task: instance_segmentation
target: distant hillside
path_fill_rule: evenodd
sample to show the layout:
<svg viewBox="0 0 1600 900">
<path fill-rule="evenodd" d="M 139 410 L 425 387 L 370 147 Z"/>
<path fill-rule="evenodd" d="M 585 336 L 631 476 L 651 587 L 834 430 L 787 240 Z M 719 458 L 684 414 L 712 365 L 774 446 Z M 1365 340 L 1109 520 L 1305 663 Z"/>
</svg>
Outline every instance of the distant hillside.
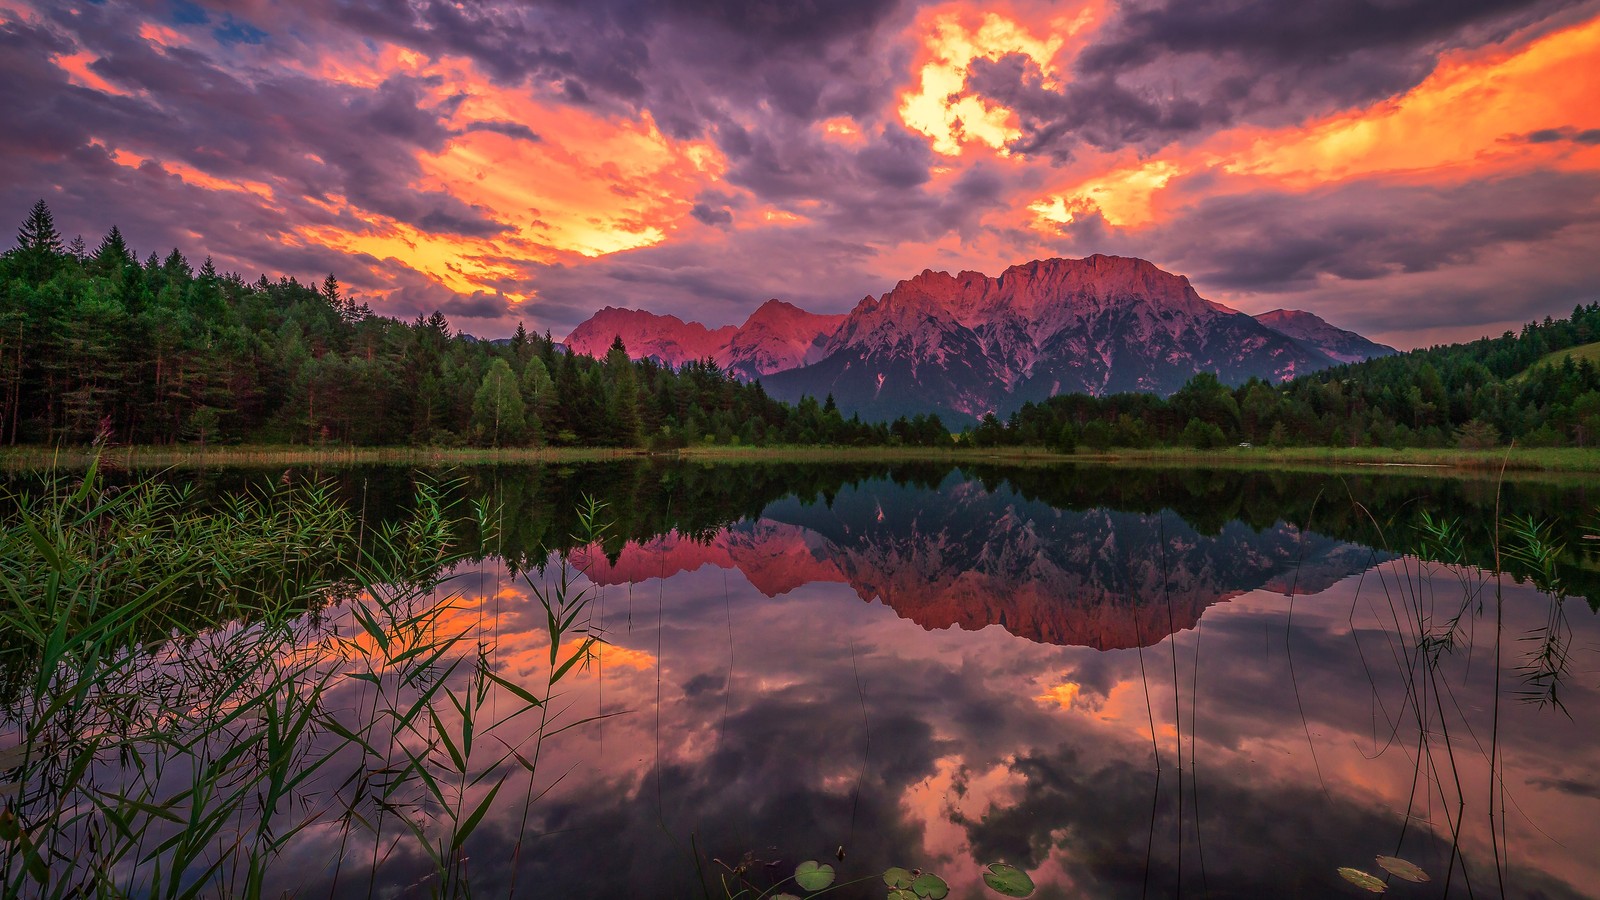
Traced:
<svg viewBox="0 0 1600 900">
<path fill-rule="evenodd" d="M 1600 367 L 1593 349 L 1600 341 L 1600 302 L 1575 308 L 1569 319 L 1549 319 L 1497 337 L 1412 351 L 1330 368 L 1275 385 L 1257 380 L 1232 389 L 1207 374 L 1197 376 L 1168 399 L 1130 393 L 1104 397 L 1064 395 L 1025 405 L 1010 420 L 985 419 L 970 437 L 979 445 L 1036 444 L 1143 447 L 1178 444 L 1200 447 L 1230 446 L 1240 442 L 1283 446 L 1492 447 L 1514 442 L 1523 447 L 1600 446 Z"/>
<path fill-rule="evenodd" d="M 1305 346 L 1322 353 L 1339 363 L 1351 363 L 1398 353 L 1394 348 L 1372 341 L 1357 333 L 1336 327 L 1312 313 L 1296 310 L 1277 309 L 1255 316 L 1256 321 L 1295 340 Z"/>
<path fill-rule="evenodd" d="M 1521 377 L 1539 366 L 1561 366 L 1565 360 L 1570 358 L 1576 363 L 1586 361 L 1593 365 L 1600 366 L 1600 341 L 1554 351 L 1537 360 L 1517 377 Z"/>
</svg>

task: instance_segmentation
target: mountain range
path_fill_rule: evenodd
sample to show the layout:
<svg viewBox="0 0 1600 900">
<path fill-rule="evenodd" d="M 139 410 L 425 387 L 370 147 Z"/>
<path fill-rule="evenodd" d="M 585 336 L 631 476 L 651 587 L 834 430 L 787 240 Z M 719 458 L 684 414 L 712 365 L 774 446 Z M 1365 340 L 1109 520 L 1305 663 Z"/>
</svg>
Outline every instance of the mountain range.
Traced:
<svg viewBox="0 0 1600 900">
<path fill-rule="evenodd" d="M 1196 373 L 1211 372 L 1230 385 L 1255 377 L 1278 381 L 1324 368 L 1397 352 L 1303 311 L 1277 310 L 1254 317 L 1201 297 L 1184 276 L 1169 273 L 1142 259 L 1097 255 L 1081 259 L 1046 259 L 1013 266 L 996 278 L 965 270 L 955 275 L 927 270 L 877 297 L 864 297 L 848 314 L 820 315 L 776 299 L 765 302 L 741 325 L 712 329 L 668 315 L 608 306 L 577 327 L 564 342 L 572 351 L 599 356 L 620 336 L 630 355 L 676 366 L 709 358 L 738 378 L 760 380 L 770 395 L 785 400 L 832 395 L 842 412 L 873 420 L 933 411 L 955 422 L 1007 412 L 1059 393 L 1174 392 Z"/>
<path fill-rule="evenodd" d="M 1263 530 L 1232 520 L 1214 534 L 1203 534 L 1176 515 L 1095 508 L 1074 511 L 1027 499 L 1008 489 L 989 490 L 958 475 L 935 489 L 875 480 L 840 492 L 828 505 L 786 498 L 708 538 L 671 533 L 626 545 L 612 557 L 586 550 L 574 556 L 589 561 L 585 576 L 600 585 L 636 583 L 709 566 L 740 571 L 757 590 L 772 598 L 812 583 L 845 583 L 864 601 L 877 601 L 926 629 L 979 629 L 993 624 L 1035 642 L 1114 649 L 1152 646 L 1175 631 L 1194 627 L 1208 607 L 1252 590 L 1311 595 L 1388 557 L 1366 548 L 1279 522 Z"/>
</svg>

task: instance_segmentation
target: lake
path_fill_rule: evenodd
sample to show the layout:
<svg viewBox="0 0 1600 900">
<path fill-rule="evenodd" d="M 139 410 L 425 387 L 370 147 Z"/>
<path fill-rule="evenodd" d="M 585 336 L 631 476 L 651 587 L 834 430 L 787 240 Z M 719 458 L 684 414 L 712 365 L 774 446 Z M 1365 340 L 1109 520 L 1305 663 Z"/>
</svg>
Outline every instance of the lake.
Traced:
<svg viewBox="0 0 1600 900">
<path fill-rule="evenodd" d="M 240 492 L 312 483 L 352 511 L 354 548 L 402 544 L 438 565 L 392 585 L 357 584 L 321 568 L 290 611 L 255 615 L 195 610 L 190 626 L 142 637 L 82 701 L 83 717 L 39 729 L 40 650 L 7 636 L 0 787 L 22 835 L 8 837 L 7 878 L 34 891 L 95 878 L 141 893 L 397 896 L 440 892 L 550 897 L 727 897 L 809 893 L 790 877 L 805 860 L 833 867 L 832 897 L 885 897 L 890 866 L 937 874 L 954 897 L 1000 896 L 983 885 L 991 862 L 1028 872 L 1038 897 L 1361 896 L 1341 867 L 1368 873 L 1398 896 L 1584 897 L 1600 892 L 1594 823 L 1600 820 L 1600 622 L 1600 491 L 1580 484 L 1354 472 L 1336 474 L 915 463 L 740 465 L 632 462 L 557 467 L 172 473 L 193 509 L 220 511 Z M 419 482 L 438 495 L 448 534 L 436 545 L 391 523 L 413 520 Z M 46 846 L 45 815 L 61 823 L 43 882 L 27 874 L 27 846 Z M 1385 873 L 1377 856 L 1409 861 L 1431 880 L 1419 883 Z"/>
</svg>

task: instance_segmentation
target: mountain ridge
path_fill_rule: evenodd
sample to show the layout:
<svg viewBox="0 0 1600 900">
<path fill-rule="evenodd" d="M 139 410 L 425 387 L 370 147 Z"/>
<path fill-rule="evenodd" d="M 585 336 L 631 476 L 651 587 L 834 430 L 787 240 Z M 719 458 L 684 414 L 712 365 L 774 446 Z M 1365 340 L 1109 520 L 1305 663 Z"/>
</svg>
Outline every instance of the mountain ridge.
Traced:
<svg viewBox="0 0 1600 900">
<path fill-rule="evenodd" d="M 1099 396 L 1128 390 L 1170 394 L 1198 372 L 1208 371 L 1235 385 L 1255 376 L 1272 381 L 1396 351 L 1302 311 L 1276 310 L 1256 318 L 1200 296 L 1187 279 L 1141 259 L 1097 254 L 1080 259 L 1051 258 L 1012 265 L 994 278 L 975 271 L 947 272 L 925 269 L 878 296 L 866 295 L 847 314 L 819 315 L 780 300 L 768 300 L 741 325 L 714 329 L 668 315 L 606 307 L 574 330 L 565 343 L 574 351 L 600 355 L 620 336 L 631 355 L 673 365 L 708 358 L 739 378 L 760 380 L 773 397 L 789 400 L 832 394 L 842 412 L 880 419 L 931 411 L 960 420 L 1005 413 L 1056 394 L 1078 392 Z"/>
</svg>

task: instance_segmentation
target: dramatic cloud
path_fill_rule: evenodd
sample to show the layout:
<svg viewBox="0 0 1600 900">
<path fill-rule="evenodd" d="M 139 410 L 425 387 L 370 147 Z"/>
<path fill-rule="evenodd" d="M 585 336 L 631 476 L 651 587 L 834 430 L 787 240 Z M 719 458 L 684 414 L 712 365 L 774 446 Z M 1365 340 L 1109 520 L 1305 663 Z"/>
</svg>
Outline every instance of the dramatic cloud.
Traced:
<svg viewBox="0 0 1600 900">
<path fill-rule="evenodd" d="M 1257 0 L 1082 0 L 1074 4 L 918 0 L 494 2 L 123 0 L 75 5 L 0 0 L 1 207 L 18 217 L 43 196 L 65 231 L 93 241 L 115 223 L 143 253 L 177 246 L 226 270 L 317 279 L 329 271 L 378 311 L 407 317 L 440 309 L 459 327 L 486 337 L 509 333 L 518 321 L 560 336 L 602 304 L 646 307 L 715 325 L 740 321 L 769 296 L 836 312 L 925 268 L 987 270 L 1053 254 L 1134 253 L 1191 276 L 1202 294 L 1253 312 L 1293 303 L 1401 345 L 1464 337 L 1565 310 L 1596 295 L 1594 187 L 1600 160 L 1600 0 L 1326 0 L 1288 5 Z"/>
</svg>

